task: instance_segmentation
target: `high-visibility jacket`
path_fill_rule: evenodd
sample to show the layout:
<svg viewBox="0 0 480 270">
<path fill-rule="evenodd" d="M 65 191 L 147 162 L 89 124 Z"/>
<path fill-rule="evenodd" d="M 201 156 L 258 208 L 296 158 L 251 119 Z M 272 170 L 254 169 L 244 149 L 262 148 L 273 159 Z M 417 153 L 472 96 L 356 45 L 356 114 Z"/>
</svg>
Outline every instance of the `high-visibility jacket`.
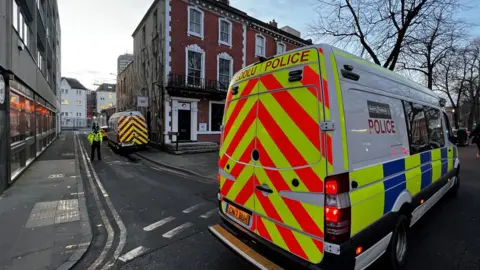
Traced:
<svg viewBox="0 0 480 270">
<path fill-rule="evenodd" d="M 91 132 L 88 136 L 88 141 L 91 143 L 89 144 L 93 144 L 93 142 L 98 142 L 102 143 L 103 139 L 103 135 L 102 133 L 98 131 L 99 132 Z"/>
</svg>

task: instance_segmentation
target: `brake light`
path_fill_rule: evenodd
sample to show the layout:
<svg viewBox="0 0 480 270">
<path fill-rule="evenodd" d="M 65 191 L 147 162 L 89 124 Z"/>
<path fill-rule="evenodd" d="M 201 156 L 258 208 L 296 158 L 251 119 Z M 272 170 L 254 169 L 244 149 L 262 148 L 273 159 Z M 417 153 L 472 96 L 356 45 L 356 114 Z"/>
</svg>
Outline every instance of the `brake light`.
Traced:
<svg viewBox="0 0 480 270">
<path fill-rule="evenodd" d="M 350 238 L 351 218 L 351 207 L 349 197 L 349 177 L 348 173 L 340 174 L 341 175 L 330 176 L 325 179 L 325 205 L 324 209 L 325 229 L 325 241 L 333 243 L 341 243 L 348 240 Z"/>
</svg>

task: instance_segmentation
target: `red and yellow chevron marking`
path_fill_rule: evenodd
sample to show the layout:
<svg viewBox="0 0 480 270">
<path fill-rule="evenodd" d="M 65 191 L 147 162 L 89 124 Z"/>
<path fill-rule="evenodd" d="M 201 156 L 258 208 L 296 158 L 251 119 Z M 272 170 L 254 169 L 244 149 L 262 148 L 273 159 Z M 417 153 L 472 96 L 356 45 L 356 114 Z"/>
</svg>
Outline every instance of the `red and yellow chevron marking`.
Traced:
<svg viewBox="0 0 480 270">
<path fill-rule="evenodd" d="M 119 132 L 120 142 L 135 142 L 137 145 L 146 144 L 148 143 L 148 133 L 145 120 L 143 116 L 136 115 L 132 116 L 123 116 L 119 121 L 119 126 L 118 128 Z"/>
<path fill-rule="evenodd" d="M 320 132 L 319 123 L 325 118 L 324 109 L 329 115 L 329 99 L 322 86 L 318 62 L 303 67 L 303 80 L 298 82 L 288 82 L 288 69 L 279 69 L 273 74 L 266 74 L 239 83 L 239 97 L 228 95 L 224 119 L 224 129 L 220 154 L 219 167 L 235 177 L 235 182 L 219 175 L 220 193 L 228 199 L 255 212 L 251 229 L 265 239 L 305 260 L 316 263 L 323 259 L 323 207 L 294 200 L 281 196 L 282 192 L 323 192 L 324 185 L 323 181 L 327 172 L 327 166 L 332 166 L 332 140 L 330 136 Z M 274 192 L 266 197 L 254 187 L 261 184 L 267 184 Z M 260 160 L 254 165 L 250 155 L 255 148 L 260 152 Z M 298 179 L 301 184 L 296 187 L 291 184 L 293 179 Z M 311 50 L 318 56 L 316 50 Z"/>
</svg>

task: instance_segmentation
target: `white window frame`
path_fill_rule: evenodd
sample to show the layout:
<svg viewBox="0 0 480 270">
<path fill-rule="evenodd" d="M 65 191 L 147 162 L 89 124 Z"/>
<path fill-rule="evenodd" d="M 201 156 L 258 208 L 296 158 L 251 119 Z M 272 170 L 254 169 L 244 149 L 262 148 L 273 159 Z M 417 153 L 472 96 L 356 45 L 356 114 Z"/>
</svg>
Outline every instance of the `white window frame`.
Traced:
<svg viewBox="0 0 480 270">
<path fill-rule="evenodd" d="M 194 52 L 201 53 L 202 57 L 201 70 L 201 80 L 204 80 L 205 78 L 205 52 L 199 45 L 195 44 L 191 44 L 191 45 L 186 46 L 185 51 L 185 57 L 186 55 L 185 63 L 185 74 L 186 78 L 185 78 L 188 85 L 188 52 L 190 51 Z"/>
<path fill-rule="evenodd" d="M 255 37 L 255 56 L 260 56 L 265 57 L 266 53 L 266 40 L 265 36 L 264 36 L 261 34 L 256 34 Z M 258 37 L 262 37 L 263 39 L 263 56 L 262 54 L 258 54 L 257 49 L 258 44 L 257 43 L 257 39 Z"/>
<path fill-rule="evenodd" d="M 280 41 L 276 43 L 277 48 L 276 49 L 277 52 L 275 53 L 278 54 L 286 52 L 286 44 L 284 42 Z M 283 46 L 283 50 L 285 51 L 281 52 L 280 53 L 279 46 Z"/>
<path fill-rule="evenodd" d="M 187 10 L 188 14 L 187 19 L 187 32 L 189 36 L 196 36 L 202 39 L 203 41 L 204 35 L 204 12 L 200 9 L 196 7 L 192 6 L 189 6 Z M 200 12 L 201 16 L 200 23 L 200 33 L 197 33 L 190 30 L 190 15 L 192 10 L 194 10 Z"/>
<path fill-rule="evenodd" d="M 233 76 L 233 57 L 228 54 L 229 53 L 224 52 L 217 54 L 217 81 L 220 82 L 219 77 L 220 75 L 219 73 L 220 67 L 219 68 L 220 60 L 221 59 L 229 60 L 230 62 L 230 72 L 229 77 L 230 75 L 230 81 L 232 80 Z"/>
<path fill-rule="evenodd" d="M 225 101 L 211 101 L 210 99 L 209 104 L 209 114 L 208 129 L 208 133 L 200 133 L 203 134 L 221 134 L 222 131 L 212 131 L 212 114 L 211 116 L 212 110 L 212 104 L 221 104 L 225 105 Z"/>
<path fill-rule="evenodd" d="M 219 18 L 218 27 L 218 40 L 219 44 L 222 44 L 231 47 L 232 45 L 232 29 L 233 25 L 232 22 L 231 22 L 225 18 Z M 221 39 L 221 26 L 222 22 L 225 22 L 229 24 L 228 40 L 227 42 L 222 40 Z"/>
</svg>

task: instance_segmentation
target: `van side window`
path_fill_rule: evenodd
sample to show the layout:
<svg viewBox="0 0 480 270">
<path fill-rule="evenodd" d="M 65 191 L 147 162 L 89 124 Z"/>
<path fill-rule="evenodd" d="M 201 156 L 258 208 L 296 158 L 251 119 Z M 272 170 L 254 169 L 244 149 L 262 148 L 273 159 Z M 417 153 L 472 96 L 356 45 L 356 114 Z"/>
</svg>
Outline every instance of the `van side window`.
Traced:
<svg viewBox="0 0 480 270">
<path fill-rule="evenodd" d="M 404 105 L 406 118 L 408 129 L 408 133 L 410 145 L 410 154 L 412 155 L 431 150 L 429 146 L 428 129 L 427 120 L 425 117 L 424 108 L 422 105 L 416 104 L 412 102 L 408 102 L 404 101 Z"/>
<path fill-rule="evenodd" d="M 443 131 L 444 129 L 445 134 L 447 134 L 447 138 L 449 138 L 453 136 L 453 131 L 449 121 L 449 119 L 446 113 L 444 112 L 443 111 L 443 116 L 445 125 Z"/>
<path fill-rule="evenodd" d="M 429 140 L 429 142 L 431 149 L 435 149 L 440 148 L 445 146 L 445 139 L 443 130 L 442 125 L 441 113 L 439 109 L 431 108 L 427 107 L 425 111 L 426 116 L 428 124 Z"/>
</svg>

